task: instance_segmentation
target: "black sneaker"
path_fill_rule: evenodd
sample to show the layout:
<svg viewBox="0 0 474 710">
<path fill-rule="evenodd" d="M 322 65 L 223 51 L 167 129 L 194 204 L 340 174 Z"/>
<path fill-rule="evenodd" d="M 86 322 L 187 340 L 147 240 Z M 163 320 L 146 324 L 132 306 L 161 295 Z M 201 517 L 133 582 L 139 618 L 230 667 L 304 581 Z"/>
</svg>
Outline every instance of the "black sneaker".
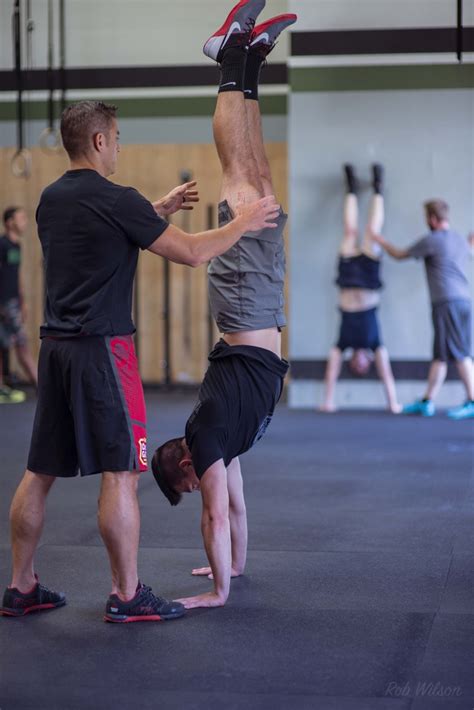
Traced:
<svg viewBox="0 0 474 710">
<path fill-rule="evenodd" d="M 66 605 L 66 599 L 64 593 L 52 591 L 37 582 L 30 592 L 24 593 L 15 588 L 6 588 L 3 598 L 3 604 L 0 608 L 0 615 L 15 617 L 23 616 L 31 612 L 51 609 L 60 607 Z"/>
<path fill-rule="evenodd" d="M 382 194 L 383 190 L 384 170 L 383 165 L 376 163 L 378 164 L 373 164 L 372 168 L 373 178 L 372 185 L 373 183 L 373 188 L 376 194 Z"/>
<path fill-rule="evenodd" d="M 141 621 L 154 621 L 169 620 L 181 617 L 185 614 L 185 608 L 181 603 L 173 601 L 170 602 L 153 594 L 151 587 L 145 586 L 139 582 L 136 595 L 131 600 L 124 602 L 115 594 L 111 594 L 107 602 L 104 620 L 108 622 L 123 623 Z"/>
<path fill-rule="evenodd" d="M 358 190 L 358 181 L 356 175 L 354 166 L 350 164 L 345 164 L 343 167 L 345 175 L 347 193 L 352 194 L 356 194 Z"/>
</svg>

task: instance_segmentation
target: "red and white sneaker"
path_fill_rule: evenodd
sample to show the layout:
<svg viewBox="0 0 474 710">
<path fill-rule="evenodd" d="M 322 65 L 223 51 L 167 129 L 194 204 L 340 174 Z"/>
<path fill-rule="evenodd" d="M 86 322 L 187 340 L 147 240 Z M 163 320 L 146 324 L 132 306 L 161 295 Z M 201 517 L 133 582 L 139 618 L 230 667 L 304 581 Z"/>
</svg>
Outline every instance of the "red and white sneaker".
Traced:
<svg viewBox="0 0 474 710">
<path fill-rule="evenodd" d="M 257 17 L 265 5 L 265 0 L 240 0 L 240 2 L 232 9 L 221 28 L 220 28 L 208 39 L 203 48 L 204 54 L 217 62 L 221 61 L 225 49 L 231 46 L 248 46 L 253 28 Z"/>
<path fill-rule="evenodd" d="M 256 26 L 251 34 L 250 51 L 258 51 L 261 55 L 265 57 L 271 52 L 275 45 L 278 37 L 285 28 L 297 22 L 297 14 L 282 14 L 266 21 Z"/>
</svg>

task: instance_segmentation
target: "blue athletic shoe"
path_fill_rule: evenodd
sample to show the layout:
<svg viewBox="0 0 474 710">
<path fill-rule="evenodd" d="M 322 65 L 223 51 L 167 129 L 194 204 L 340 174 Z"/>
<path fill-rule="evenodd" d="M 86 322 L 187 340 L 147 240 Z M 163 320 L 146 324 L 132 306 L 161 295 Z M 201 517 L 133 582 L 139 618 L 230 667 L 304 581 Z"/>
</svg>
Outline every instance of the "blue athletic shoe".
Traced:
<svg viewBox="0 0 474 710">
<path fill-rule="evenodd" d="M 450 419 L 458 420 L 474 418 L 474 402 L 468 400 L 462 405 L 452 409 L 448 410 L 447 415 Z"/>
<path fill-rule="evenodd" d="M 426 401 L 418 400 L 413 403 L 403 407 L 402 414 L 413 415 L 418 415 L 426 417 L 432 417 L 435 413 L 435 406 L 431 400 Z"/>
</svg>

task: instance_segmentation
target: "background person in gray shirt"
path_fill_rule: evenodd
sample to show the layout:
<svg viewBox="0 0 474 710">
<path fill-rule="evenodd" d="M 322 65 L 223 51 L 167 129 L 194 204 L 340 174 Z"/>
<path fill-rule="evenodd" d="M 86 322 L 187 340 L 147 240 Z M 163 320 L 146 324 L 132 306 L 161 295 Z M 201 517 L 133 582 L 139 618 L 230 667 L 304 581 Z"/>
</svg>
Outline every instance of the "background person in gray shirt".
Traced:
<svg viewBox="0 0 474 710">
<path fill-rule="evenodd" d="M 403 413 L 433 416 L 435 409 L 433 401 L 437 395 L 446 377 L 448 360 L 454 360 L 466 391 L 466 400 L 464 404 L 448 411 L 448 416 L 455 419 L 462 419 L 474 417 L 474 392 L 473 369 L 471 355 L 471 295 L 468 281 L 465 274 L 465 269 L 470 250 L 468 240 L 449 228 L 449 206 L 442 200 L 432 200 L 424 205 L 430 233 L 406 249 L 399 249 L 380 236 L 376 236 L 376 241 L 393 257 L 400 260 L 412 257 L 424 259 L 432 308 L 432 315 L 434 330 L 433 360 L 430 368 L 426 392 L 422 399 L 404 407 Z"/>
</svg>

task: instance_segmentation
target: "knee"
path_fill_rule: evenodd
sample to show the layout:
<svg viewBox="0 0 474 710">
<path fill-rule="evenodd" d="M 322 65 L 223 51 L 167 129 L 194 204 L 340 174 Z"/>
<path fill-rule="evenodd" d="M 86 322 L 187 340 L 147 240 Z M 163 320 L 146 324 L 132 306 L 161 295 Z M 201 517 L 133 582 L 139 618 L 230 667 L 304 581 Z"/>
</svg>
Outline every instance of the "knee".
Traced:
<svg viewBox="0 0 474 710">
<path fill-rule="evenodd" d="M 138 486 L 139 476 L 138 472 L 132 471 L 118 471 L 116 472 L 105 472 L 102 474 L 103 478 L 103 482 L 105 486 L 118 489 L 119 488 L 124 488 L 132 490 L 136 490 Z"/>
<path fill-rule="evenodd" d="M 50 489 L 56 480 L 55 476 L 43 474 L 36 473 L 27 469 L 25 472 L 23 480 L 25 484 L 33 487 L 40 490 L 46 494 Z"/>
</svg>

